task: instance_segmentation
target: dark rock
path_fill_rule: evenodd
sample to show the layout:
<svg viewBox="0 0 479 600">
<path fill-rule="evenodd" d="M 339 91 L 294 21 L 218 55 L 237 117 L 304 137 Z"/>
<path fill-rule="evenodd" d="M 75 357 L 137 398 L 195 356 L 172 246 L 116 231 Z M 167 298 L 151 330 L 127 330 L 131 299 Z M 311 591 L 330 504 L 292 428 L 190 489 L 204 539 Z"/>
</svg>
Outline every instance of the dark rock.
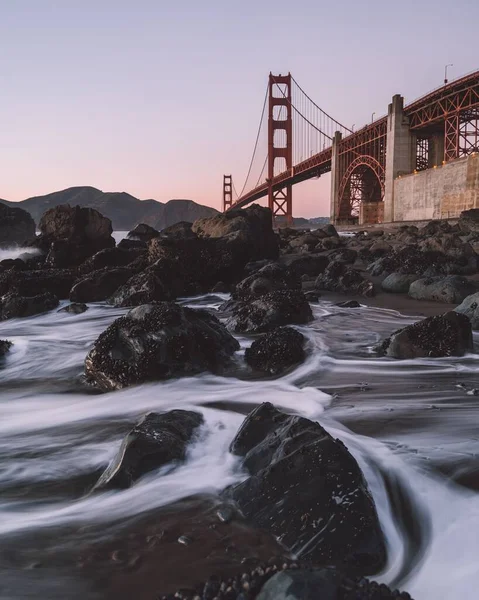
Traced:
<svg viewBox="0 0 479 600">
<path fill-rule="evenodd" d="M 197 237 L 192 228 L 192 223 L 183 221 L 181 221 L 162 230 L 160 235 L 167 238 L 174 239 L 194 238 Z"/>
<path fill-rule="evenodd" d="M 283 255 L 279 261 L 292 272 L 300 276 L 304 275 L 313 276 L 317 276 L 325 270 L 330 260 L 326 255 L 316 255 L 312 254 L 308 255 L 296 255 Z"/>
<path fill-rule="evenodd" d="M 441 315 L 427 318 L 416 323 L 394 332 L 390 338 L 386 339 L 378 349 L 380 353 L 395 358 L 403 359 L 424 357 L 461 356 L 473 349 L 473 345 L 471 324 L 467 316 L 451 311 Z"/>
<path fill-rule="evenodd" d="M 245 359 L 247 364 L 254 369 L 275 375 L 284 371 L 295 365 L 302 363 L 305 358 L 305 350 L 304 352 L 305 338 L 301 333 L 289 327 L 283 327 L 275 330 L 262 336 L 253 342 L 250 348 L 247 348 L 245 352 Z"/>
<path fill-rule="evenodd" d="M 364 574 L 378 572 L 386 562 L 385 545 L 374 504 L 358 464 L 342 443 L 334 439 L 317 423 L 298 416 L 290 416 L 279 411 L 269 403 L 264 403 L 252 412 L 245 420 L 229 448 L 232 453 L 244 458 L 243 465 L 251 476 L 243 482 L 226 490 L 224 495 L 236 501 L 243 515 L 257 527 L 267 529 L 291 552 L 316 563 L 341 566 L 356 570 Z"/>
<path fill-rule="evenodd" d="M 27 266 L 23 260 L 18 258 L 14 259 L 5 259 L 0 262 L 0 271 L 2 272 L 7 270 L 22 271 L 27 269 Z"/>
<path fill-rule="evenodd" d="M 434 236 L 441 233 L 448 233 L 453 229 L 447 220 L 433 220 L 423 227 L 424 228 L 419 229 L 419 234 L 427 237 Z"/>
<path fill-rule="evenodd" d="M 373 283 L 365 278 L 357 271 L 346 265 L 345 263 L 334 261 L 329 264 L 324 273 L 318 276 L 315 283 L 316 287 L 320 289 L 353 295 L 359 295 L 368 297 L 373 296 L 375 292 Z"/>
<path fill-rule="evenodd" d="M 424 251 L 444 254 L 447 258 L 458 266 L 463 274 L 477 272 L 477 256 L 473 248 L 469 243 L 465 242 L 457 235 L 451 234 L 445 235 L 437 235 L 433 237 L 427 238 L 419 244 L 419 248 Z"/>
<path fill-rule="evenodd" d="M 28 212 L 20 208 L 10 207 L 0 202 L 0 248 L 7 248 L 16 245 L 24 245 L 35 238 L 35 222 Z"/>
<path fill-rule="evenodd" d="M 322 238 L 339 237 L 339 235 L 335 227 L 331 224 L 327 224 L 313 231 L 312 233 L 318 237 Z"/>
<path fill-rule="evenodd" d="M 457 304 L 461 302 L 468 296 L 475 292 L 478 289 L 474 283 L 460 276 L 452 275 L 445 277 L 435 277 L 418 279 L 410 284 L 409 291 L 409 296 L 418 300 L 430 300 L 438 302 L 451 303 Z"/>
<path fill-rule="evenodd" d="M 411 283 L 417 280 L 420 277 L 417 275 L 412 275 L 397 273 L 391 273 L 381 282 L 381 287 L 384 291 L 392 293 L 408 293 Z"/>
<path fill-rule="evenodd" d="M 236 285 L 232 293 L 232 298 L 236 300 L 251 300 L 277 290 L 301 289 L 301 283 L 299 278 L 296 274 L 280 264 L 268 264 Z"/>
<path fill-rule="evenodd" d="M 39 227 L 41 234 L 36 243 L 38 248 L 49 251 L 46 260 L 47 267 L 62 268 L 79 265 L 92 255 L 105 248 L 115 247 L 115 242 L 112 236 L 112 228 L 111 221 L 92 208 L 71 207 L 67 205 L 60 205 L 46 211 L 40 221 Z"/>
<path fill-rule="evenodd" d="M 143 223 L 139 223 L 132 231 L 130 231 L 127 235 L 126 239 L 131 240 L 139 241 L 147 243 L 152 239 L 156 238 L 160 236 L 160 232 L 148 225 Z"/>
<path fill-rule="evenodd" d="M 238 343 L 214 316 L 203 310 L 192 310 L 167 301 L 154 304 L 143 305 L 130 310 L 127 315 L 116 320 L 99 336 L 85 361 L 85 371 L 88 379 L 104 390 L 112 390 L 147 381 L 168 379 L 176 376 L 189 375 L 208 370 L 215 372 L 220 371 L 228 364 L 231 356 L 239 347 Z"/>
<path fill-rule="evenodd" d="M 0 340 L 0 358 L 3 358 L 5 355 L 10 349 L 13 343 L 7 340 Z"/>
<path fill-rule="evenodd" d="M 475 208 L 461 212 L 460 217 L 458 222 L 458 226 L 461 231 L 466 233 L 479 231 L 479 209 Z"/>
<path fill-rule="evenodd" d="M 21 296 L 18 293 L 12 292 L 0 298 L 0 316 L 1 320 L 26 317 L 49 311 L 58 306 L 59 302 L 57 297 L 48 292 L 30 297 Z"/>
<path fill-rule="evenodd" d="M 479 291 L 466 297 L 459 306 L 457 306 L 454 310 L 459 313 L 466 315 L 469 319 L 473 330 L 479 330 Z"/>
<path fill-rule="evenodd" d="M 339 237 L 329 237 L 321 239 L 314 249 L 315 251 L 319 252 L 327 250 L 331 250 L 340 247 L 343 243 Z"/>
<path fill-rule="evenodd" d="M 167 284 L 167 278 L 163 276 L 163 272 L 153 266 L 127 280 L 126 282 L 113 293 L 110 299 L 110 303 L 118 307 L 139 306 L 143 304 L 148 304 L 155 301 L 174 300 L 177 294 L 173 284 L 174 279 L 169 287 Z"/>
<path fill-rule="evenodd" d="M 309 290 L 311 291 L 305 291 L 304 294 L 308 302 L 310 302 L 314 303 L 318 302 L 321 295 L 320 293 L 314 290 Z"/>
<path fill-rule="evenodd" d="M 229 329 L 238 332 L 260 333 L 270 331 L 279 326 L 290 324 L 305 324 L 313 319 L 311 308 L 303 293 L 296 290 L 281 290 L 267 294 L 249 302 L 240 302 L 232 307 L 233 316 L 228 321 L 227 325 Z"/>
<path fill-rule="evenodd" d="M 318 237 L 312 233 L 308 232 L 290 240 L 289 247 L 294 251 L 298 251 L 309 252 L 317 246 L 318 242 Z"/>
<path fill-rule="evenodd" d="M 223 283 L 225 282 L 218 282 L 212 287 L 211 292 L 214 293 L 230 293 L 231 291 L 231 286 L 228 284 Z"/>
<path fill-rule="evenodd" d="M 93 490 L 106 489 L 124 489 L 130 487 L 134 482 L 147 473 L 173 462 L 184 461 L 186 454 L 186 450 L 197 429 L 203 422 L 203 416 L 196 412 L 181 410 L 174 410 L 161 414 L 152 412 L 144 416 L 126 436 L 117 455 L 102 475 Z"/>
<path fill-rule="evenodd" d="M 119 248 L 123 250 L 140 249 L 147 249 L 147 243 L 139 240 L 130 239 L 124 238 L 118 243 L 117 248 Z"/>
<path fill-rule="evenodd" d="M 67 312 L 73 314 L 80 314 L 88 310 L 88 306 L 86 304 L 82 303 L 72 303 L 68 305 L 59 310 L 58 312 Z"/>
<path fill-rule="evenodd" d="M 377 276 L 397 272 L 403 274 L 413 274 L 422 275 L 429 269 L 433 268 L 439 273 L 444 273 L 447 260 L 444 254 L 437 252 L 426 252 L 422 251 L 416 246 L 406 246 L 398 249 L 394 249 L 390 252 L 370 265 L 368 269 L 373 276 Z"/>
<path fill-rule="evenodd" d="M 359 308 L 361 307 L 360 303 L 355 300 L 351 300 L 347 301 L 336 303 L 335 306 L 343 308 Z"/>
<path fill-rule="evenodd" d="M 70 294 L 70 300 L 73 302 L 94 302 L 107 300 L 112 294 L 132 277 L 132 271 L 128 268 L 112 268 L 107 267 L 92 272 L 76 283 L 72 288 Z"/>
<path fill-rule="evenodd" d="M 356 250 L 349 248 L 341 248 L 336 250 L 331 251 L 328 255 L 329 261 L 337 261 L 342 262 L 348 264 L 353 264 L 356 260 L 358 256 L 358 252 Z"/>
<path fill-rule="evenodd" d="M 146 255 L 146 249 L 136 248 L 127 249 L 120 247 L 113 248 L 107 248 L 98 252 L 85 261 L 79 268 L 79 272 L 83 274 L 87 274 L 93 271 L 97 271 L 106 267 L 122 267 L 127 266 L 134 262 L 139 257 Z"/>
<path fill-rule="evenodd" d="M 49 269 L 37 271 L 8 271 L 0 274 L 0 296 L 10 292 L 15 292 L 22 296 L 33 296 L 47 292 L 54 294 L 57 298 L 62 299 L 68 298 L 71 289 L 76 280 L 76 276 L 71 270 Z"/>
<path fill-rule="evenodd" d="M 244 209 L 232 210 L 214 216 L 210 218 L 200 219 L 194 222 L 193 230 L 199 237 L 214 238 L 222 238 L 225 247 L 229 248 L 236 254 L 241 254 L 244 260 L 244 265 L 248 262 L 263 259 L 277 259 L 279 254 L 279 239 L 272 229 L 272 215 L 271 210 L 254 204 Z"/>
</svg>

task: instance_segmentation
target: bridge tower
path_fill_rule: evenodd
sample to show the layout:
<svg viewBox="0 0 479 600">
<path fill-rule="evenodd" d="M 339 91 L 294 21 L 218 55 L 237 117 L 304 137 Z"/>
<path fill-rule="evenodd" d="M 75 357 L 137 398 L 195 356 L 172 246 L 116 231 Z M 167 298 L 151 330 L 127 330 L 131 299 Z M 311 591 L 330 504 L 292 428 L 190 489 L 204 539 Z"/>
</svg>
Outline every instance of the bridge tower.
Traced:
<svg viewBox="0 0 479 600">
<path fill-rule="evenodd" d="M 276 76 L 269 73 L 269 107 L 268 130 L 268 205 L 273 214 L 273 219 L 277 216 L 284 216 L 288 226 L 292 224 L 293 217 L 292 212 L 292 186 L 288 185 L 281 187 L 273 186 L 273 180 L 275 173 L 275 159 L 283 159 L 284 163 L 280 171 L 292 171 L 293 165 L 292 140 L 293 142 L 292 129 L 291 74 L 284 76 L 280 75 Z"/>
<path fill-rule="evenodd" d="M 230 208 L 233 202 L 232 193 L 232 175 L 223 175 L 223 212 L 226 212 L 227 209 Z"/>
</svg>

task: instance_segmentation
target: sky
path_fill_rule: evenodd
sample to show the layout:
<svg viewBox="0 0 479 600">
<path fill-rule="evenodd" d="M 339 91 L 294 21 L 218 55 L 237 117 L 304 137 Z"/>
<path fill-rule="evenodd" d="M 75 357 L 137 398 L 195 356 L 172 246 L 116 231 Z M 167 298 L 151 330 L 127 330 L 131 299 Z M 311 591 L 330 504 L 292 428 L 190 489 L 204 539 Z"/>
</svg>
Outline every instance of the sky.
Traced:
<svg viewBox="0 0 479 600">
<path fill-rule="evenodd" d="M 384 115 L 393 95 L 401 92 L 407 103 L 442 84 L 445 64 L 453 63 L 448 75 L 451 79 L 479 68 L 479 56 L 476 45 L 479 4 L 476 0 L 403 0 L 399 3 L 386 0 L 327 2 L 320 0 L 244 0 L 233 2 L 229 0 L 0 0 L 0 198 L 16 201 L 73 186 L 90 185 L 105 191 L 126 191 L 141 199 L 152 198 L 164 202 L 172 198 L 188 198 L 220 209 L 223 174 L 232 174 L 236 189 L 242 188 L 252 153 L 269 73 L 291 73 L 317 104 L 345 125 L 359 127 L 371 121 L 371 114 Z M 329 209 L 329 176 L 293 187 L 294 216 L 327 216 Z"/>
</svg>

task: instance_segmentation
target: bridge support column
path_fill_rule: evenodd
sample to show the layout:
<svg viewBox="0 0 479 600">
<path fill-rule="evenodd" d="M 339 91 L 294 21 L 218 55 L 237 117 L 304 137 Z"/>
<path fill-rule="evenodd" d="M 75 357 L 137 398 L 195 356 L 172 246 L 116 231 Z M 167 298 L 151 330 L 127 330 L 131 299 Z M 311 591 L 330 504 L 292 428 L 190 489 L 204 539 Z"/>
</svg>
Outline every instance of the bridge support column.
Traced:
<svg viewBox="0 0 479 600">
<path fill-rule="evenodd" d="M 227 209 L 231 207 L 233 201 L 232 194 L 232 175 L 223 175 L 223 212 L 227 212 Z"/>
<path fill-rule="evenodd" d="M 339 144 L 342 138 L 341 132 L 337 131 L 334 135 L 332 143 L 331 175 L 330 213 L 330 219 L 331 223 L 336 223 L 339 213 L 339 192 L 341 177 L 339 162 Z"/>
<path fill-rule="evenodd" d="M 401 174 L 411 173 L 415 167 L 415 155 L 414 138 L 411 134 L 407 117 L 404 113 L 404 98 L 397 93 L 393 98 L 388 110 L 388 123 L 386 149 L 385 187 L 384 200 L 384 222 L 390 222 L 394 221 L 394 180 Z"/>
</svg>

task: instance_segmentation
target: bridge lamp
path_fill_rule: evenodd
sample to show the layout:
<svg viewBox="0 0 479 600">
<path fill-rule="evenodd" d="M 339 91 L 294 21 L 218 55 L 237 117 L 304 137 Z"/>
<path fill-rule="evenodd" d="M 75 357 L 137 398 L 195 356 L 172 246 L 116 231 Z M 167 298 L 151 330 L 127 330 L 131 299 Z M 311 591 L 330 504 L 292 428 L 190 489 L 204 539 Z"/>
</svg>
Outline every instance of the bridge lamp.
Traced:
<svg viewBox="0 0 479 600">
<path fill-rule="evenodd" d="M 374 117 L 376 113 L 374 112 L 373 111 L 371 118 L 371 123 L 375 122 L 374 121 Z"/>
<path fill-rule="evenodd" d="M 447 85 L 448 81 L 447 75 L 447 71 L 449 67 L 453 67 L 455 65 L 451 64 L 447 64 L 446 66 L 445 64 L 445 71 L 444 84 Z"/>
</svg>

